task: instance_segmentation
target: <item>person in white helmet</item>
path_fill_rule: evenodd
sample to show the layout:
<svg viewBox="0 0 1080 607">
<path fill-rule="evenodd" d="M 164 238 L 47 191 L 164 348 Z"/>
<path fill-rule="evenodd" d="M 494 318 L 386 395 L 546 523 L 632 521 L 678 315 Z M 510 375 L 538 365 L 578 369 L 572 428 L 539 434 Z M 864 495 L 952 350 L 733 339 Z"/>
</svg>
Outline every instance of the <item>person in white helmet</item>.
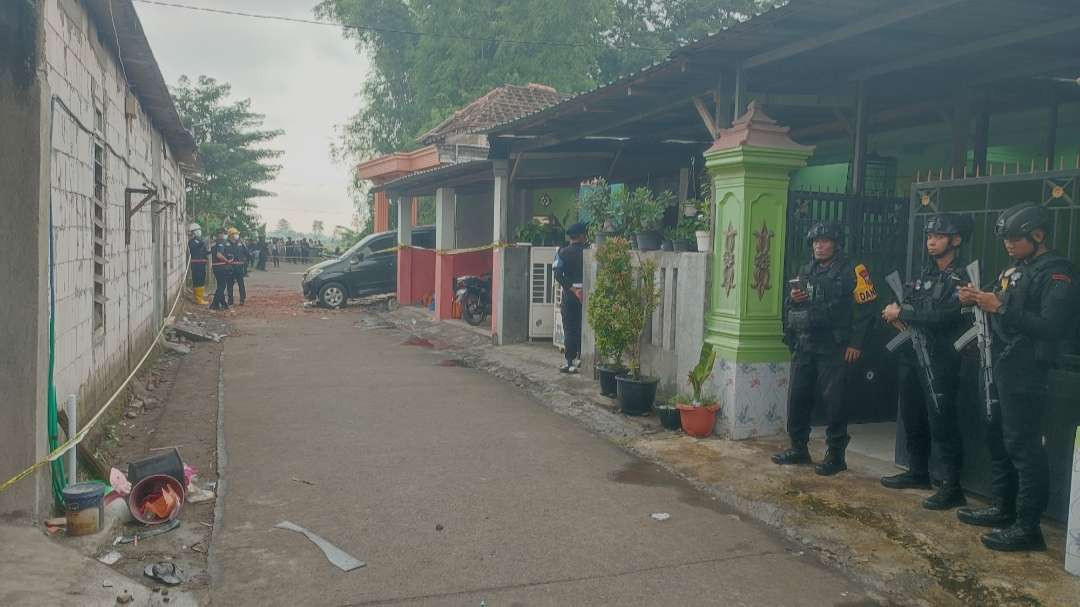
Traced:
<svg viewBox="0 0 1080 607">
<path fill-rule="evenodd" d="M 207 244 L 202 240 L 202 229 L 197 223 L 190 223 L 189 228 L 189 237 L 188 247 L 190 258 L 192 282 L 195 303 L 199 305 L 206 305 L 205 290 L 208 256 Z"/>
</svg>

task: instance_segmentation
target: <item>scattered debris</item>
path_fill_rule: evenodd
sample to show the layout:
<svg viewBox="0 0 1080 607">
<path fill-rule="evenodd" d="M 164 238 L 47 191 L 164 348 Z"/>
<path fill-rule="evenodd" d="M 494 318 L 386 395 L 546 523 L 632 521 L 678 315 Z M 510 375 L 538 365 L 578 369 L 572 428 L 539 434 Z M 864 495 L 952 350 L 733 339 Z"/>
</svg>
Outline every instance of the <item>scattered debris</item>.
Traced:
<svg viewBox="0 0 1080 607">
<path fill-rule="evenodd" d="M 129 536 L 119 536 L 114 542 L 114 544 L 130 544 L 156 536 L 173 531 L 181 525 L 179 520 L 173 519 L 167 523 L 149 530 Z"/>
<path fill-rule="evenodd" d="M 651 519 L 658 521 L 665 521 L 671 518 L 671 514 L 664 512 L 659 512 L 651 514 Z"/>
<path fill-rule="evenodd" d="M 125 589 L 118 595 L 116 599 L 116 603 L 121 604 L 128 604 L 134 602 L 134 596 L 132 595 Z"/>
<path fill-rule="evenodd" d="M 209 501 L 215 498 L 214 492 L 198 487 L 195 483 L 191 483 L 188 488 L 186 503 L 199 503 Z"/>
<path fill-rule="evenodd" d="M 102 585 L 103 588 L 109 588 L 113 587 L 113 585 L 112 581 L 108 580 L 103 580 Z"/>
<path fill-rule="evenodd" d="M 402 345 L 411 346 L 416 346 L 431 349 L 435 347 L 432 342 L 424 338 L 414 335 L 408 338 Z"/>
<path fill-rule="evenodd" d="M 173 586 L 178 585 L 184 581 L 183 577 L 184 573 L 174 562 L 161 562 L 148 565 L 144 568 L 144 575 L 169 586 Z M 167 594 L 163 589 L 162 594 Z"/>
<path fill-rule="evenodd" d="M 331 563 L 340 569 L 347 572 L 359 568 L 363 567 L 367 564 L 358 560 L 343 551 L 321 537 L 288 521 L 284 521 L 274 526 L 275 528 L 293 531 L 304 535 L 320 549 Z"/>
<path fill-rule="evenodd" d="M 129 419 L 133 419 L 137 417 L 138 413 L 137 412 L 133 410 L 128 410 L 130 411 L 125 412 L 125 417 Z"/>
<path fill-rule="evenodd" d="M 162 339 L 161 342 L 164 347 L 175 352 L 183 355 L 187 355 L 191 353 L 191 347 L 181 344 L 177 342 L 173 342 L 166 339 Z"/>
<path fill-rule="evenodd" d="M 442 531 L 444 530 L 444 526 L 441 524 L 436 524 L 435 529 L 437 531 Z"/>
<path fill-rule="evenodd" d="M 316 483 L 303 479 L 296 477 L 292 477 L 291 480 L 300 483 L 311 486 L 316 486 Z"/>
<path fill-rule="evenodd" d="M 202 328 L 186 322 L 181 321 L 173 324 L 172 329 L 178 334 L 192 341 L 206 341 L 221 342 L 221 336 L 217 334 L 211 333 Z"/>
<path fill-rule="evenodd" d="M 163 447 L 151 448 L 147 450 L 150 451 L 165 451 L 175 449 L 179 449 L 177 448 L 185 446 L 183 445 L 175 445 L 173 446 Z"/>
<path fill-rule="evenodd" d="M 47 519 L 43 522 L 46 528 L 46 533 L 49 535 L 53 535 L 61 531 L 66 530 L 67 521 L 66 517 L 60 517 L 54 518 Z"/>
<path fill-rule="evenodd" d="M 97 558 L 98 561 L 106 565 L 112 565 L 121 560 L 122 556 L 118 551 L 111 551 L 104 554 Z"/>
</svg>

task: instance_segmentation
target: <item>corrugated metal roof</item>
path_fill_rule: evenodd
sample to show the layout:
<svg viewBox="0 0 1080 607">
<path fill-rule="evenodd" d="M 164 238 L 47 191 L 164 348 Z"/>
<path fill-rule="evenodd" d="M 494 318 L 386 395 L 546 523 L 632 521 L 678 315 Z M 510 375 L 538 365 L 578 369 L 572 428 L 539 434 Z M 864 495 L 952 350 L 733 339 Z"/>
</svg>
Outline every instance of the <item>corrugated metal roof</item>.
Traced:
<svg viewBox="0 0 1080 607">
<path fill-rule="evenodd" d="M 181 163 L 193 167 L 197 165 L 196 146 L 192 135 L 183 124 L 178 113 L 131 0 L 84 0 L 88 13 L 101 34 L 100 39 L 121 58 L 129 85 L 154 125 L 162 134 L 171 151 Z"/>
</svg>

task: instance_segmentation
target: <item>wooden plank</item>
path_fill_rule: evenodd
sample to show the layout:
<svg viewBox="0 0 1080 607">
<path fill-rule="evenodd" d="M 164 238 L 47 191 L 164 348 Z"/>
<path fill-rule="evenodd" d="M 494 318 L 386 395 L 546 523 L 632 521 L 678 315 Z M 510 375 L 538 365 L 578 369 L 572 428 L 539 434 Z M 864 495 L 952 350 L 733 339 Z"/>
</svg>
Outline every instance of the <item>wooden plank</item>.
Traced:
<svg viewBox="0 0 1080 607">
<path fill-rule="evenodd" d="M 927 52 L 857 71 L 850 76 L 851 80 L 860 80 L 940 62 L 981 52 L 1080 29 L 1080 17 L 1074 17 L 1050 23 L 1044 23 L 956 46 Z"/>
<path fill-rule="evenodd" d="M 715 117 L 705 105 L 704 101 L 699 97 L 695 96 L 692 99 L 694 106 L 702 120 L 705 127 L 711 137 L 715 140 L 717 137 L 717 133 L 715 121 Z"/>
<path fill-rule="evenodd" d="M 868 18 L 848 24 L 817 36 L 801 39 L 749 57 L 740 64 L 744 70 L 762 66 L 848 39 L 856 37 L 898 23 L 969 0 L 921 0 L 916 2 L 912 2 L 891 11 L 880 13 Z"/>
</svg>

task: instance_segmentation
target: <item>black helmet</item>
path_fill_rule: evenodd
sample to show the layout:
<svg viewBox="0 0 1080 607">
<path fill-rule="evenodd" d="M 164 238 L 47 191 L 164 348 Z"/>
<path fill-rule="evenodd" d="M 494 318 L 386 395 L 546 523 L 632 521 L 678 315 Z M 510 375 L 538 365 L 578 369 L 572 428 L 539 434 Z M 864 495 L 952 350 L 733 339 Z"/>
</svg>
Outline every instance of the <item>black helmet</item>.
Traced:
<svg viewBox="0 0 1080 607">
<path fill-rule="evenodd" d="M 837 223 L 833 222 L 818 222 L 813 225 L 808 232 L 806 238 L 807 244 L 812 245 L 814 240 L 820 238 L 827 238 L 833 240 L 837 247 L 842 246 L 843 240 L 843 231 Z"/>
<path fill-rule="evenodd" d="M 1051 213 L 1048 209 L 1030 202 L 1026 202 L 1014 206 L 1006 210 L 999 216 L 995 225 L 995 234 L 1000 238 L 1012 238 L 1029 237 L 1033 231 L 1040 228 L 1049 231 L 1053 223 L 1053 218 Z"/>
<path fill-rule="evenodd" d="M 925 226 L 924 233 L 931 234 L 958 235 L 966 239 L 970 235 L 973 230 L 973 223 L 970 216 L 947 213 L 939 213 L 929 218 Z"/>
</svg>

